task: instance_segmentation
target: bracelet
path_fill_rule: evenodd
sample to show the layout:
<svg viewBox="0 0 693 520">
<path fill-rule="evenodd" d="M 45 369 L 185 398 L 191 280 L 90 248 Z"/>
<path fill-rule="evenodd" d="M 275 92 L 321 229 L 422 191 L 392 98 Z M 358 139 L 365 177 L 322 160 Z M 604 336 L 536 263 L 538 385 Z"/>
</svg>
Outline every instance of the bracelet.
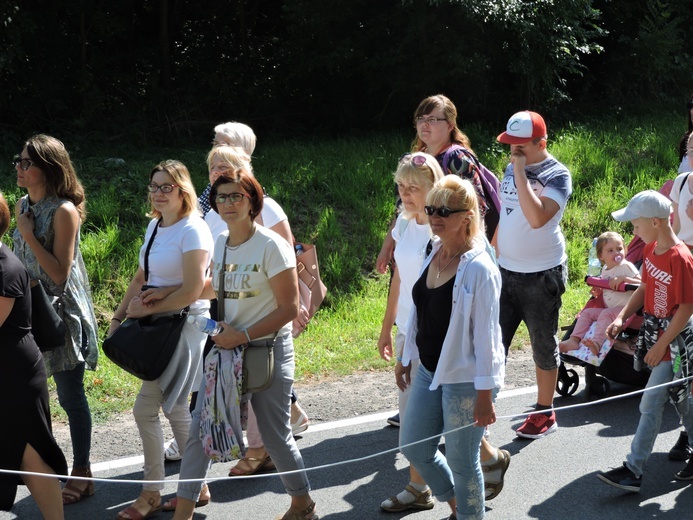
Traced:
<svg viewBox="0 0 693 520">
<path fill-rule="evenodd" d="M 246 328 L 242 330 L 244 332 L 248 342 L 249 344 L 251 341 L 251 339 L 247 328 Z"/>
<path fill-rule="evenodd" d="M 115 317 L 113 317 L 112 316 L 111 321 L 115 321 L 114 320 L 120 323 L 122 323 L 122 320 Z"/>
<path fill-rule="evenodd" d="M 398 362 L 402 362 L 402 358 L 401 356 L 397 356 L 396 359 Z"/>
</svg>

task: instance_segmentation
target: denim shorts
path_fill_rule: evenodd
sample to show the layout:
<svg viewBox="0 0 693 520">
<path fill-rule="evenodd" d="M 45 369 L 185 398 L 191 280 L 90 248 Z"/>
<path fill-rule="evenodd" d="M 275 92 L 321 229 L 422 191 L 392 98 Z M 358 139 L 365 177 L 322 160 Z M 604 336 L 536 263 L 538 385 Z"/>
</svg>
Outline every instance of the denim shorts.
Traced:
<svg viewBox="0 0 693 520">
<path fill-rule="evenodd" d="M 500 323 L 503 342 L 507 357 L 512 340 L 521 322 L 525 323 L 529 333 L 535 365 L 542 370 L 552 370 L 558 367 L 559 359 L 557 331 L 562 296 L 565 291 L 567 280 L 567 266 L 562 264 L 550 269 L 534 273 L 519 273 L 500 268 L 502 283 L 500 302 Z"/>
</svg>

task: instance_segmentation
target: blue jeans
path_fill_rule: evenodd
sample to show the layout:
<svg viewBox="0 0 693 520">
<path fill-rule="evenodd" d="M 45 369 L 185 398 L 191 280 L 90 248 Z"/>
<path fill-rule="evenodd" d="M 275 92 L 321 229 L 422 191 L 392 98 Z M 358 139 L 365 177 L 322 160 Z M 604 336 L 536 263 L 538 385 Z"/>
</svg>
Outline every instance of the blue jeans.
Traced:
<svg viewBox="0 0 693 520">
<path fill-rule="evenodd" d="M 477 394 L 473 383 L 445 384 L 432 391 L 428 390 L 434 374 L 421 365 L 413 382 L 402 426 L 401 443 L 405 445 L 430 437 L 434 438 L 402 449 L 403 454 L 421 475 L 439 501 L 446 502 L 455 497 L 457 502 L 457 519 L 483 519 L 485 511 L 484 486 L 479 450 L 484 428 L 471 426 L 445 435 L 446 456 L 438 450 L 440 434 L 474 422 L 474 408 Z"/>
<path fill-rule="evenodd" d="M 660 430 L 664 408 L 668 400 L 668 387 L 663 387 L 653 390 L 648 390 L 649 388 L 672 381 L 674 377 L 671 361 L 663 361 L 653 368 L 641 400 L 639 408 L 641 415 L 636 432 L 631 444 L 631 450 L 626 459 L 626 466 L 638 477 L 642 475 L 645 462 L 651 453 L 657 436 Z M 693 400 L 689 393 L 689 412 L 682 417 L 683 424 L 690 437 L 693 438 Z"/>
<path fill-rule="evenodd" d="M 92 429 L 92 419 L 89 406 L 85 392 L 83 381 L 85 369 L 85 363 L 80 363 L 73 369 L 54 373 L 53 377 L 56 385 L 59 403 L 67 414 L 69 423 L 73 454 L 73 468 L 85 468 L 90 466 L 90 453 Z"/>
</svg>

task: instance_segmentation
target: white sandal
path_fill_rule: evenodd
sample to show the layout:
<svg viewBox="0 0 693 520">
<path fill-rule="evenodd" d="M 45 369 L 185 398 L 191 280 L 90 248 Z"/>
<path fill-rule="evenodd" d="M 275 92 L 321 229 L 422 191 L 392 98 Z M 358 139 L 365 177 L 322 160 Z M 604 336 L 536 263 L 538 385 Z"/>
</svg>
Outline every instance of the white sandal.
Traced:
<svg viewBox="0 0 693 520">
<path fill-rule="evenodd" d="M 183 458 L 175 438 L 168 443 L 164 444 L 164 456 L 165 460 L 170 461 L 179 461 Z"/>
</svg>

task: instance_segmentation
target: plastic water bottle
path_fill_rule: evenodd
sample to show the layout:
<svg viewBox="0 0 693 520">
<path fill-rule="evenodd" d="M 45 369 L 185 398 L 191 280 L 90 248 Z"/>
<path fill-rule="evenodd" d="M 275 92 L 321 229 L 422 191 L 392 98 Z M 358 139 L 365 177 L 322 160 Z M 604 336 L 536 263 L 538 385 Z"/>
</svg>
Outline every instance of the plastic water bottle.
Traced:
<svg viewBox="0 0 693 520">
<path fill-rule="evenodd" d="M 190 315 L 187 318 L 188 323 L 192 323 L 199 331 L 209 335 L 215 335 L 221 332 L 223 328 L 219 323 L 212 319 L 197 315 L 198 316 Z"/>
<path fill-rule="evenodd" d="M 597 245 L 597 238 L 594 238 L 591 247 L 589 251 L 588 264 L 588 269 L 587 273 L 589 277 L 590 276 L 597 277 L 601 275 L 602 269 L 601 263 L 598 257 L 596 245 Z"/>
<path fill-rule="evenodd" d="M 294 247 L 295 247 L 295 253 L 297 257 L 304 253 L 304 249 L 301 243 L 296 243 Z"/>
</svg>

